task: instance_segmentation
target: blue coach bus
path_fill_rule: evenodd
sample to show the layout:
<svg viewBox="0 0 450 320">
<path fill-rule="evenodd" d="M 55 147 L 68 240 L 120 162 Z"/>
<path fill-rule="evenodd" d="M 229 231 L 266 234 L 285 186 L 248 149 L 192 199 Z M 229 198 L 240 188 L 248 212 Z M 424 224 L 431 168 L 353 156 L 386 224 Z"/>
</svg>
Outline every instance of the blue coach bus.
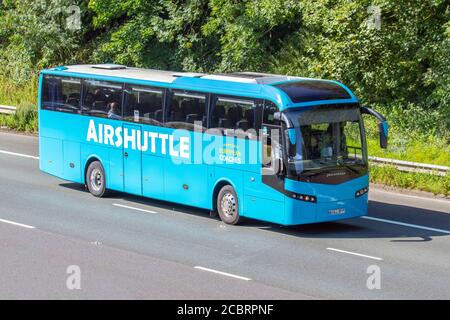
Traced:
<svg viewBox="0 0 450 320">
<path fill-rule="evenodd" d="M 361 106 L 354 94 L 343 84 L 333 81 L 248 72 L 217 74 L 185 73 L 134 68 L 113 64 L 64 66 L 45 70 L 40 73 L 39 96 L 39 133 L 40 167 L 42 171 L 69 181 L 84 184 L 94 196 L 101 197 L 111 190 L 207 209 L 218 214 L 225 223 L 236 224 L 244 217 L 286 225 L 304 224 L 357 217 L 367 214 L 368 202 L 368 162 L 365 132 L 362 115 L 367 114 L 378 118 L 381 147 L 386 147 L 388 126 L 384 117 L 371 109 Z"/>
</svg>

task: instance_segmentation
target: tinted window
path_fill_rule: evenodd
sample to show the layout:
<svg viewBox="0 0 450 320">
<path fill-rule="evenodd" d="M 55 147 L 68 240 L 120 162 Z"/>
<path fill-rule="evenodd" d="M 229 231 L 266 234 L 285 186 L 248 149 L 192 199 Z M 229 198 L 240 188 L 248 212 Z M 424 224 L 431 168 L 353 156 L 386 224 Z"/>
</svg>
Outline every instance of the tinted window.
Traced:
<svg viewBox="0 0 450 320">
<path fill-rule="evenodd" d="M 210 128 L 214 128 L 222 131 L 223 134 L 228 135 L 233 134 L 233 130 L 237 134 L 251 129 L 255 130 L 257 127 L 255 103 L 253 100 L 249 100 L 236 97 L 214 97 L 212 103 L 210 124 Z"/>
<path fill-rule="evenodd" d="M 128 121 L 144 123 L 155 125 L 161 125 L 163 121 L 163 90 L 158 88 L 145 87 L 141 86 L 127 86 L 124 97 L 124 120 Z"/>
<path fill-rule="evenodd" d="M 173 91 L 170 96 L 170 101 L 168 106 L 166 126 L 173 128 L 177 128 L 193 130 L 194 124 L 201 125 L 201 129 L 206 128 L 206 94 L 184 91 Z"/>
<path fill-rule="evenodd" d="M 279 125 L 279 121 L 275 120 L 274 118 L 274 114 L 279 111 L 279 110 L 278 106 L 274 103 L 266 100 L 264 106 L 263 118 L 263 122 L 264 124 L 273 125 Z"/>
<path fill-rule="evenodd" d="M 84 81 L 83 92 L 84 90 L 83 99 L 83 107 L 82 112 L 89 115 L 113 119 L 122 119 L 122 84 L 116 83 L 92 80 Z"/>
<path fill-rule="evenodd" d="M 289 96 L 293 103 L 298 103 L 305 102 L 326 100 L 343 99 L 349 99 L 351 98 L 347 91 L 342 87 L 336 83 L 328 81 L 312 80 L 304 80 L 306 81 L 294 82 L 289 82 L 281 84 L 274 86 L 285 92 Z"/>
<path fill-rule="evenodd" d="M 80 101 L 81 81 L 80 79 L 64 77 L 46 76 L 44 78 L 42 92 L 42 98 L 41 108 L 43 109 L 50 110 L 73 113 L 79 113 L 80 109 Z"/>
</svg>

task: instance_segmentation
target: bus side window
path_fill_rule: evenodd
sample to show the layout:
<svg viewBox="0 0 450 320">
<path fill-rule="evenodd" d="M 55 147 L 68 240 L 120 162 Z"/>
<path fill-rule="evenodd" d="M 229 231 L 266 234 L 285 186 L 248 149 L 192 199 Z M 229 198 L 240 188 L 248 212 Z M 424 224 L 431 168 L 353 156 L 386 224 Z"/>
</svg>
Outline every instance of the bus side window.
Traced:
<svg viewBox="0 0 450 320">
<path fill-rule="evenodd" d="M 118 120 L 122 119 L 122 99 L 123 85 L 119 83 L 91 80 L 85 80 L 83 87 L 83 94 L 82 113 L 87 115 Z"/>
<path fill-rule="evenodd" d="M 41 109 L 48 110 L 71 113 L 80 113 L 80 102 L 81 80 L 74 78 L 50 76 L 44 76 Z"/>
<path fill-rule="evenodd" d="M 278 106 L 274 103 L 270 101 L 266 100 L 264 103 L 263 120 L 262 129 L 263 135 L 262 133 L 263 165 L 266 167 L 270 167 L 272 164 L 273 152 L 278 152 L 280 151 L 273 148 L 279 148 L 281 141 L 281 126 L 280 122 L 274 119 L 274 113 L 279 111 Z"/>
<path fill-rule="evenodd" d="M 256 131 L 258 127 L 256 102 L 253 100 L 249 100 L 240 97 L 218 96 L 213 96 L 210 115 L 210 128 L 215 129 L 225 135 L 234 135 L 238 137 L 244 137 L 253 139 L 257 137 L 257 133 Z"/>
<path fill-rule="evenodd" d="M 167 127 L 180 129 L 193 130 L 195 129 L 203 131 L 206 127 L 206 107 L 207 95 L 203 93 L 192 92 L 188 91 L 175 90 L 170 92 L 169 102 L 167 108 L 167 120 L 165 124 Z"/>
<path fill-rule="evenodd" d="M 157 126 L 161 126 L 163 121 L 163 89 L 148 87 L 131 85 L 126 87 L 124 94 L 124 107 L 123 116 L 124 120 L 132 122 L 138 122 Z"/>
</svg>

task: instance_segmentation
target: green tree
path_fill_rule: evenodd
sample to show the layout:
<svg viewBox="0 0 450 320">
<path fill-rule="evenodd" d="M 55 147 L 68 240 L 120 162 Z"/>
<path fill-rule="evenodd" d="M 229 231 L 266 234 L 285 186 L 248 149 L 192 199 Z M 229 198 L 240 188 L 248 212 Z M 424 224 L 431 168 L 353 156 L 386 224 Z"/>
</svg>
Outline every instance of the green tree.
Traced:
<svg viewBox="0 0 450 320">
<path fill-rule="evenodd" d="M 111 61 L 143 67 L 158 68 L 180 70 L 208 70 L 218 63 L 214 56 L 214 50 L 219 50 L 216 39 L 201 36 L 201 28 L 208 16 L 209 9 L 207 0 L 178 1 L 161 1 L 130 0 L 118 2 L 111 0 L 92 0 L 88 6 L 95 14 L 94 27 L 103 34 L 101 44 L 94 54 L 96 61 Z"/>
<path fill-rule="evenodd" d="M 0 74 L 17 83 L 24 83 L 35 76 L 39 69 L 60 64 L 80 62 L 85 60 L 89 49 L 84 40 L 86 35 L 89 31 L 89 21 L 82 21 L 80 30 L 70 29 L 67 25 L 67 20 L 72 13 L 68 10 L 72 4 L 78 5 L 81 9 L 86 8 L 87 1 L 60 0 L 54 1 L 10 0 L 4 0 L 0 8 Z"/>
<path fill-rule="evenodd" d="M 335 79 L 347 84 L 362 101 L 379 109 L 388 115 L 394 129 L 410 135 L 415 132 L 443 137 L 450 141 L 450 25 L 450 13 L 448 1 L 442 0 L 314 0 L 124 0 L 120 1 L 110 0 L 4 0 L 0 5 L 0 75 L 22 84 L 43 68 L 63 64 L 112 62 L 141 67 L 206 72 L 223 72 L 248 70 Z M 64 26 L 69 14 L 66 9 L 74 3 L 81 8 L 82 29 L 73 31 Z M 373 23 L 379 10 L 381 26 Z"/>
<path fill-rule="evenodd" d="M 441 0 L 414 1 L 408 0 L 391 1 L 387 0 L 336 1 L 332 0 L 320 0 L 316 1 L 302 1 L 303 24 L 302 29 L 292 35 L 290 41 L 286 41 L 283 48 L 274 58 L 273 70 L 283 73 L 290 73 L 316 77 L 331 78 L 339 80 L 349 85 L 364 102 L 377 106 L 389 107 L 388 113 L 392 114 L 397 122 L 407 129 L 423 130 L 425 132 L 447 134 L 450 129 L 449 104 L 449 80 L 450 75 L 448 59 L 450 55 L 449 36 L 449 13 L 448 2 Z M 373 6 L 380 9 L 380 28 L 370 24 Z"/>
</svg>

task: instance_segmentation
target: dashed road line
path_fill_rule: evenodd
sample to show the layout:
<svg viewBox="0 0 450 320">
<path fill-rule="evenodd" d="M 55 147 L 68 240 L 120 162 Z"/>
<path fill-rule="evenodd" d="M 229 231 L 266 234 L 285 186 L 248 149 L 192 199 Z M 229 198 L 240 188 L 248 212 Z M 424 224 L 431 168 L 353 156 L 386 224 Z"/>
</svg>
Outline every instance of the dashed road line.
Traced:
<svg viewBox="0 0 450 320">
<path fill-rule="evenodd" d="M 149 210 L 139 208 L 135 207 L 128 206 L 116 203 L 113 203 L 113 206 L 129 209 L 138 211 L 143 212 L 154 214 L 158 213 L 157 212 Z"/>
<path fill-rule="evenodd" d="M 39 157 L 25 154 L 18 153 L 4 150 L 0 150 L 0 154 L 4 154 L 9 155 L 21 157 L 35 159 L 35 160 L 39 160 Z"/>
<path fill-rule="evenodd" d="M 8 220 L 2 219 L 0 219 L 0 222 L 13 225 L 29 229 L 35 229 L 35 227 L 33 226 L 20 223 Z"/>
<path fill-rule="evenodd" d="M 397 221 L 392 220 L 384 219 L 368 216 L 364 216 L 360 218 L 374 221 L 386 223 L 403 226 L 419 229 L 436 232 L 447 234 L 450 234 L 450 231 L 448 230 L 434 228 L 422 226 L 420 225 L 405 223 Z"/>
<path fill-rule="evenodd" d="M 362 257 L 376 260 L 381 261 L 384 259 L 378 257 L 362 254 L 353 252 L 329 247 L 330 248 L 325 248 L 328 250 L 343 253 L 358 256 Z"/>
<path fill-rule="evenodd" d="M 217 274 L 229 277 L 246 281 L 251 281 L 251 279 L 246 277 L 241 276 L 228 273 L 212 269 L 199 266 L 195 266 L 194 268 L 200 270 Z"/>
</svg>

